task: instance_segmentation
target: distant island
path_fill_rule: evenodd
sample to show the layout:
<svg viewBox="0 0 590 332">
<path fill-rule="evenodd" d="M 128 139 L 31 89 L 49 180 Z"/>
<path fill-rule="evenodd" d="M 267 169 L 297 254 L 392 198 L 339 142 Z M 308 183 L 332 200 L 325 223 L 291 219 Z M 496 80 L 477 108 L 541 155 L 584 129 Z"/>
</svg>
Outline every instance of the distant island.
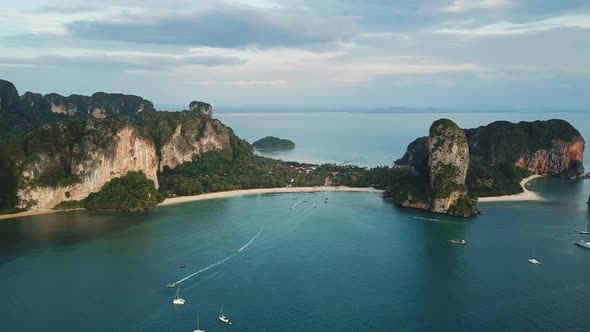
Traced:
<svg viewBox="0 0 590 332">
<path fill-rule="evenodd" d="M 546 175 L 577 179 L 584 175 L 583 158 L 585 143 L 579 132 L 567 121 L 557 120 L 511 123 L 500 121 L 473 129 L 461 129 L 450 119 L 440 119 L 433 123 L 427 136 L 418 138 L 408 145 L 407 152 L 393 165 L 370 168 L 331 164 L 315 165 L 271 159 L 254 154 L 254 148 L 294 147 L 294 142 L 274 137 L 267 137 L 251 145 L 237 136 L 232 129 L 213 117 L 213 107 L 206 102 L 192 101 L 183 112 L 158 112 L 150 101 L 138 96 L 97 92 L 91 96 L 26 93 L 21 96 L 11 82 L 0 80 L 0 207 L 0 214 L 10 214 L 25 210 L 72 209 L 139 211 L 154 208 L 165 199 L 239 190 L 269 188 L 351 187 L 384 189 L 384 196 L 399 207 L 424 209 L 432 212 L 464 217 L 478 214 L 478 197 L 511 195 L 523 192 L 521 181 L 531 175 Z"/>
<path fill-rule="evenodd" d="M 292 141 L 287 139 L 283 139 L 276 137 L 271 136 L 267 136 L 253 143 L 252 146 L 257 149 L 264 150 L 286 150 L 295 148 L 295 143 Z"/>
</svg>

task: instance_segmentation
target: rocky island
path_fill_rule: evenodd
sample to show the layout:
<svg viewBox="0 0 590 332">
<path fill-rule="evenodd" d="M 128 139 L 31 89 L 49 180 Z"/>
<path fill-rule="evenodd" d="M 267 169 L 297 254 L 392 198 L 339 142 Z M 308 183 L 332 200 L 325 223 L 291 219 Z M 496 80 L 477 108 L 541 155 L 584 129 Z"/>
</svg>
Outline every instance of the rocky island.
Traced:
<svg viewBox="0 0 590 332">
<path fill-rule="evenodd" d="M 287 139 L 283 139 L 276 137 L 271 136 L 267 136 L 253 143 L 252 146 L 257 149 L 264 150 L 286 150 L 295 148 L 295 143 L 292 141 Z"/>
</svg>

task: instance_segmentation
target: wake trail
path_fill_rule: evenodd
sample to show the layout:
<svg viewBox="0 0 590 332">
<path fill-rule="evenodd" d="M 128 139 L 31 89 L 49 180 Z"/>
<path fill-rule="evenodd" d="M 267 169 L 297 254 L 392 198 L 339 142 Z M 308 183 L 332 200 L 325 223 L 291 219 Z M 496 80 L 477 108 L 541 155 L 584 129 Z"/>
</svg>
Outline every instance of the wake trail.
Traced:
<svg viewBox="0 0 590 332">
<path fill-rule="evenodd" d="M 238 253 L 245 249 L 253 243 L 263 230 L 264 226 L 262 226 L 256 235 L 247 243 L 239 249 L 234 253 L 219 261 L 209 265 L 208 266 L 197 271 L 179 280 L 168 285 L 167 287 L 170 288 L 176 287 L 179 284 L 191 278 L 216 266 L 220 265 L 224 263 L 233 257 Z"/>
<path fill-rule="evenodd" d="M 290 208 L 293 209 L 299 205 L 302 201 L 301 199 Z"/>
<path fill-rule="evenodd" d="M 430 218 L 420 217 L 411 217 L 414 219 L 429 221 L 444 223 L 453 224 L 459 224 L 461 223 L 448 221 L 443 220 Z"/>
<path fill-rule="evenodd" d="M 204 268 L 185 277 L 179 280 L 168 285 L 169 288 L 175 287 L 179 284 L 197 275 L 223 263 L 232 258 L 235 254 L 233 254 L 223 259 Z"/>
<path fill-rule="evenodd" d="M 236 252 L 240 252 L 245 249 L 253 243 L 263 230 L 264 226 L 262 226 L 256 235 L 247 243 L 242 247 L 236 250 Z"/>
</svg>

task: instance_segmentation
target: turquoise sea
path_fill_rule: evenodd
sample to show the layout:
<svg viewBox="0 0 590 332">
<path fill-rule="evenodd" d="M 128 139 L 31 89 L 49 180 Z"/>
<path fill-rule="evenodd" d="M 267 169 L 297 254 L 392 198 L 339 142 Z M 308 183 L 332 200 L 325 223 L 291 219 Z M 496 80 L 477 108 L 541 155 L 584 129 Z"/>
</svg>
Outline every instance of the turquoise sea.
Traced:
<svg viewBox="0 0 590 332">
<path fill-rule="evenodd" d="M 203 330 L 214 331 L 586 331 L 590 323 L 590 251 L 573 245 L 589 214 L 585 203 L 590 191 L 590 181 L 543 178 L 532 181 L 531 189 L 540 192 L 546 201 L 480 204 L 486 215 L 464 220 L 397 208 L 374 193 L 336 193 L 261 195 L 196 202 L 164 207 L 142 214 L 69 212 L 0 221 L 0 331 L 192 331 L 198 312 Z M 437 115 L 410 115 L 407 122 L 397 113 L 386 130 L 383 114 L 358 116 L 357 127 L 328 115 L 296 115 L 281 124 L 271 115 L 234 115 L 218 115 L 246 139 L 273 134 L 295 139 L 299 156 L 321 157 L 321 151 L 334 152 L 322 162 L 355 159 L 362 164 L 373 165 L 388 162 L 388 157 L 376 158 L 390 149 L 393 160 L 417 134 L 407 128 L 414 126 L 426 133 L 429 124 Z M 314 116 L 334 125 L 324 132 L 315 121 L 308 121 L 307 135 L 293 136 L 296 119 Z M 181 294 L 188 302 L 180 308 L 172 305 L 175 290 L 165 286 L 200 271 L 180 284 Z M 262 117 L 279 126 L 278 133 L 257 130 Z M 233 324 L 223 327 L 216 317 L 222 303 Z M 462 115 L 461 126 L 492 115 Z M 573 115 L 582 134 L 589 130 L 581 114 Z M 445 241 L 460 237 L 468 240 L 467 246 L 452 246 Z M 533 256 L 543 263 L 535 267 L 526 261 Z"/>
</svg>

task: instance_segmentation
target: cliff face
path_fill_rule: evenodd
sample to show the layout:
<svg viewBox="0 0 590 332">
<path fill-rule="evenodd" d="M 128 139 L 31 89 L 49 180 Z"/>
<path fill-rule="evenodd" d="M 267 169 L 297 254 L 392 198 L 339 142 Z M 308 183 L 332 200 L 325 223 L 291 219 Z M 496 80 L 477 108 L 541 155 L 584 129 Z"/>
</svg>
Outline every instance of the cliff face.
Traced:
<svg viewBox="0 0 590 332">
<path fill-rule="evenodd" d="M 158 186 L 157 172 L 159 159 L 153 142 L 139 136 L 137 131 L 133 126 L 129 125 L 118 130 L 105 142 L 95 141 L 95 135 L 106 134 L 102 130 L 89 134 L 83 138 L 82 142 L 73 146 L 70 156 L 63 153 L 43 153 L 34 155 L 33 160 L 23 164 L 17 194 L 19 200 L 18 207 L 33 209 L 51 208 L 63 201 L 78 200 L 83 199 L 93 192 L 99 191 L 106 182 L 126 174 L 130 171 L 141 171 Z M 38 184 L 48 172 L 63 167 L 63 159 L 71 158 L 67 163 L 70 179 L 75 179 L 74 183 L 59 183 L 54 186 Z"/>
<path fill-rule="evenodd" d="M 212 117 L 212 106 L 206 103 L 194 102 L 189 107 L 193 110 L 180 112 L 156 112 L 151 102 L 140 97 L 120 94 L 96 93 L 90 97 L 77 95 L 66 97 L 55 94 L 42 95 L 28 92 L 20 97 L 11 82 L 0 81 L 0 140 L 6 138 L 10 145 L 3 146 L 0 150 L 0 178 L 11 180 L 9 185 L 2 186 L 0 201 L 6 207 L 16 207 L 33 209 L 52 208 L 60 202 L 85 199 L 90 193 L 99 191 L 105 183 L 134 171 L 141 172 L 158 187 L 158 172 L 166 167 L 173 168 L 205 152 L 232 148 L 233 131 Z"/>
<path fill-rule="evenodd" d="M 453 122 L 447 119 L 442 119 L 434 122 L 431 126 L 429 136 L 420 138 L 410 144 L 404 157 L 395 162 L 397 166 L 411 166 L 410 184 L 386 189 L 386 196 L 393 198 L 395 204 L 405 207 L 422 209 L 437 213 L 466 217 L 474 215 L 478 212 L 475 200 L 467 196 L 466 177 L 470 162 L 468 142 L 465 133 Z"/>
<path fill-rule="evenodd" d="M 202 133 L 195 135 L 195 131 L 191 130 L 192 124 L 178 124 L 172 136 L 168 142 L 164 144 L 160 150 L 161 158 L 160 167 L 160 171 L 163 171 L 164 167 L 174 168 L 181 164 L 192 160 L 194 155 L 199 155 L 206 152 L 217 150 L 222 150 L 230 147 L 230 135 L 229 130 L 218 122 L 206 121 Z"/>
<path fill-rule="evenodd" d="M 465 181 L 469 164 L 469 150 L 466 135 L 453 121 L 442 119 L 433 123 L 430 129 L 430 133 L 428 141 L 429 152 L 430 186 L 432 194 L 430 210 L 437 213 L 446 213 L 450 212 L 452 207 L 457 203 L 460 197 L 466 194 L 467 190 L 465 185 Z"/>
<path fill-rule="evenodd" d="M 533 174 L 567 177 L 582 177 L 584 173 L 583 161 L 585 145 L 585 141 L 577 130 L 568 122 L 561 120 L 540 121 L 512 123 L 504 121 L 499 121 L 474 129 L 466 130 L 472 154 L 491 164 L 507 163 L 530 170 Z"/>
</svg>

